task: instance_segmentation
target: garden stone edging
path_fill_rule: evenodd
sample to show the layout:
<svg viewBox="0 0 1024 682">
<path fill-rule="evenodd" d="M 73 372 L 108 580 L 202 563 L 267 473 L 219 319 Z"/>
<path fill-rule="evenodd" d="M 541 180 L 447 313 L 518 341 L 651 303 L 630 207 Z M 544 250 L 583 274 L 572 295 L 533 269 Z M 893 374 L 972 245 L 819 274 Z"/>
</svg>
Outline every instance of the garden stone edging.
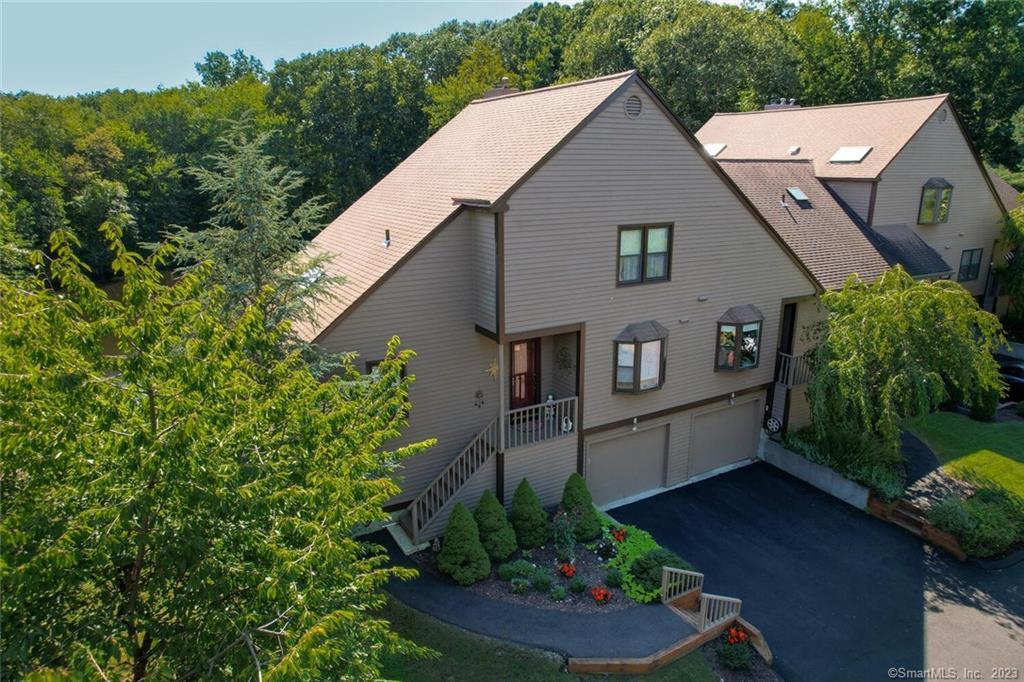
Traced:
<svg viewBox="0 0 1024 682">
<path fill-rule="evenodd" d="M 810 461 L 773 441 L 768 441 L 764 445 L 762 457 L 764 461 L 860 510 L 867 509 L 870 489 L 838 474 L 830 468 Z"/>
</svg>

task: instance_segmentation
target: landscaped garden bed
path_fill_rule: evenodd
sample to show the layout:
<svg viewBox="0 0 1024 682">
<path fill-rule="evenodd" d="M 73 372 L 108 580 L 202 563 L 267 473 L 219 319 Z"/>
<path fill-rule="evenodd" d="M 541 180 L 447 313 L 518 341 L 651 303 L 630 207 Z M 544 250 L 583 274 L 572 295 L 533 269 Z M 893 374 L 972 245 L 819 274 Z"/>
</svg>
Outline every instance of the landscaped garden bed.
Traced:
<svg viewBox="0 0 1024 682">
<path fill-rule="evenodd" d="M 596 510 L 582 477 L 574 473 L 567 481 L 560 506 L 546 511 L 525 479 L 518 486 L 509 515 L 491 492 L 484 492 L 473 515 L 460 503 L 451 511 L 443 540 L 412 556 L 422 570 L 449 576 L 468 590 L 499 601 L 563 611 L 592 612 L 623 609 L 659 600 L 663 565 L 692 570 L 692 566 L 673 553 L 660 547 L 645 530 L 619 523 Z"/>
<path fill-rule="evenodd" d="M 775 672 L 753 648 L 750 643 L 748 634 L 742 626 L 734 625 L 715 640 L 703 646 L 701 651 L 716 678 L 722 682 L 776 682 L 782 680 Z"/>
</svg>

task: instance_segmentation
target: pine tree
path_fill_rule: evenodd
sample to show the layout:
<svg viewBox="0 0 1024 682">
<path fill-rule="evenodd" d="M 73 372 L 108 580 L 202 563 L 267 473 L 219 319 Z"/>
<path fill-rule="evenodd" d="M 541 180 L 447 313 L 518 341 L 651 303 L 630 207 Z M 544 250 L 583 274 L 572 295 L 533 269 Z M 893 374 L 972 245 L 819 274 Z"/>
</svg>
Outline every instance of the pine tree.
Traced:
<svg viewBox="0 0 1024 682">
<path fill-rule="evenodd" d="M 551 536 L 551 525 L 538 497 L 526 479 L 524 478 L 516 489 L 513 499 L 511 514 L 511 520 L 519 546 L 525 549 L 541 546 L 547 542 Z"/>
<path fill-rule="evenodd" d="M 495 561 L 502 561 L 508 558 L 517 548 L 515 532 L 509 522 L 504 508 L 493 493 L 489 489 L 484 491 L 474 512 L 474 518 L 478 527 L 482 543 L 489 557 Z"/>
<path fill-rule="evenodd" d="M 437 558 L 438 569 L 451 577 L 460 585 L 468 585 L 485 578 L 490 574 L 490 562 L 488 555 L 480 541 L 479 531 L 473 517 L 465 506 L 460 502 L 455 505 L 446 524 L 442 548 Z"/>
<path fill-rule="evenodd" d="M 564 487 L 560 508 L 567 513 L 575 515 L 576 519 L 575 532 L 576 538 L 581 541 L 591 540 L 599 535 L 601 531 L 600 521 L 590 493 L 582 476 L 574 471 L 568 478 Z"/>
</svg>

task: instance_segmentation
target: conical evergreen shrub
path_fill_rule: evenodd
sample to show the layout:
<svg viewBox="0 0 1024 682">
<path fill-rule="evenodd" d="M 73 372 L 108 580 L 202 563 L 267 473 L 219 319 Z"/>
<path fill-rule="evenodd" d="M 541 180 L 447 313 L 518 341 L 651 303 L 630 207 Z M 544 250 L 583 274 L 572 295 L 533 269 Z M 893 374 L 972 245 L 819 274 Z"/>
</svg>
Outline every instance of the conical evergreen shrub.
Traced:
<svg viewBox="0 0 1024 682">
<path fill-rule="evenodd" d="M 551 525 L 538 497 L 526 479 L 524 478 L 516 489 L 513 499 L 511 514 L 511 521 L 519 546 L 524 549 L 528 549 L 540 546 L 546 543 L 551 535 Z"/>
<path fill-rule="evenodd" d="M 468 585 L 488 577 L 490 573 L 490 561 L 486 552 L 480 541 L 477 525 L 467 508 L 461 502 L 456 504 L 446 524 L 442 548 L 437 559 L 438 569 L 451 577 L 460 585 Z"/>
<path fill-rule="evenodd" d="M 517 548 L 515 532 L 509 522 L 504 508 L 493 493 L 489 490 L 485 490 L 473 515 L 479 530 L 481 542 L 491 560 L 496 561 L 502 561 L 508 558 Z"/>
<path fill-rule="evenodd" d="M 574 472 L 566 481 L 560 506 L 562 510 L 576 516 L 575 534 L 578 541 L 587 541 L 597 537 L 601 532 L 601 524 L 590 493 L 582 476 Z"/>
</svg>

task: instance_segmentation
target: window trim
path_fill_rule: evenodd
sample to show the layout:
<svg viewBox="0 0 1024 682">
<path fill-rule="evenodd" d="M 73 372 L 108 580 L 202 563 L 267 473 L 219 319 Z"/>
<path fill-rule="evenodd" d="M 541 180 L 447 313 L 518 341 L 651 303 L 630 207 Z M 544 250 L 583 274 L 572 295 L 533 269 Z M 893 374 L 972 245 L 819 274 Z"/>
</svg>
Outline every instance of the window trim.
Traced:
<svg viewBox="0 0 1024 682">
<path fill-rule="evenodd" d="M 365 376 L 372 377 L 374 369 L 385 360 L 381 358 L 374 360 L 369 360 L 365 362 Z M 405 379 L 407 375 L 406 371 L 407 367 L 403 366 L 400 373 L 400 379 Z"/>
<path fill-rule="evenodd" d="M 616 394 L 637 395 L 659 390 L 664 386 L 667 366 L 667 336 L 663 337 L 653 338 L 646 341 L 613 341 L 613 359 L 612 392 Z M 657 385 L 648 388 L 640 389 L 643 345 L 655 342 L 660 342 L 659 376 Z M 619 348 L 623 345 L 630 345 L 634 347 L 633 381 L 631 389 L 620 388 L 618 380 L 619 362 L 618 364 Z"/>
<path fill-rule="evenodd" d="M 948 222 L 952 204 L 952 195 L 954 187 L 944 180 L 940 183 L 933 180 L 929 181 L 922 186 L 919 203 L 917 222 L 918 225 L 930 225 L 943 224 Z M 922 221 L 925 197 L 929 191 L 934 191 L 937 193 L 935 206 L 934 219 L 929 221 Z M 945 192 L 949 192 L 949 198 L 945 216 L 940 218 L 942 201 Z"/>
<path fill-rule="evenodd" d="M 616 234 L 615 279 L 616 287 L 624 287 L 665 282 L 671 281 L 671 277 L 673 258 L 674 223 L 647 223 L 619 225 Z M 619 271 L 621 256 L 621 239 L 622 231 L 641 230 L 640 276 L 638 280 L 622 282 L 619 278 Z M 653 278 L 647 277 L 647 256 L 648 230 L 663 228 L 668 228 L 666 260 L 666 273 L 664 277 Z"/>
<path fill-rule="evenodd" d="M 717 322 L 714 355 L 714 371 L 731 372 L 737 372 L 755 369 L 759 368 L 760 362 L 763 338 L 764 320 L 752 320 L 748 322 Z M 742 338 L 743 326 L 754 324 L 758 325 L 757 336 L 758 341 L 755 361 L 753 365 L 741 366 L 740 343 Z M 718 360 L 721 348 L 721 334 L 723 326 L 730 326 L 736 330 L 735 335 L 734 362 L 732 366 L 720 364 Z"/>
<path fill-rule="evenodd" d="M 957 282 L 970 282 L 977 281 L 980 277 L 981 270 L 984 251 L 983 247 L 963 249 L 957 271 Z M 974 266 L 973 277 L 963 277 L 964 265 L 964 255 L 978 253 L 978 261 Z M 968 267 L 971 267 L 969 262 Z"/>
</svg>

